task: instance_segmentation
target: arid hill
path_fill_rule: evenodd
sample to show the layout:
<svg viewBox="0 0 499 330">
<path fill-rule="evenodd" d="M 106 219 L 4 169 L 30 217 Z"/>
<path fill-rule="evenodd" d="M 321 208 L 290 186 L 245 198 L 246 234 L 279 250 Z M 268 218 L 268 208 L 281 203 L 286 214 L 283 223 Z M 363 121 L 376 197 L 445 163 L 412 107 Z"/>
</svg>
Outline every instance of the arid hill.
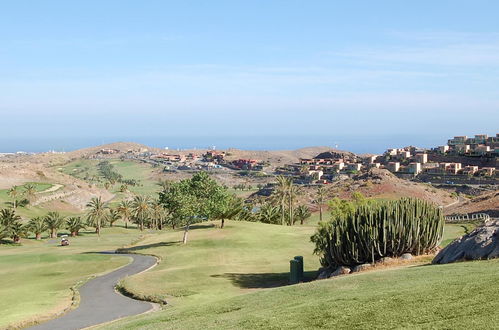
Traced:
<svg viewBox="0 0 499 330">
<path fill-rule="evenodd" d="M 452 214 L 482 213 L 481 212 L 486 213 L 493 217 L 499 217 L 499 191 L 494 191 L 496 192 L 487 193 L 469 200 L 465 200 L 449 208 L 445 213 Z"/>
</svg>

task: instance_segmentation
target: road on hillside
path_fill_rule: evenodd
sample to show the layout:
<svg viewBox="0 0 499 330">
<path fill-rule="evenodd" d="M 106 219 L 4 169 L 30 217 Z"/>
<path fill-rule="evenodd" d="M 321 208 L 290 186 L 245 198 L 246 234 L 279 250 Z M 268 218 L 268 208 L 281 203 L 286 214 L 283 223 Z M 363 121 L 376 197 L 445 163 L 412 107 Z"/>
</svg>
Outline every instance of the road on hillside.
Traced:
<svg viewBox="0 0 499 330">
<path fill-rule="evenodd" d="M 120 256 L 127 256 L 133 259 L 132 263 L 105 275 L 97 277 L 87 282 L 79 289 L 80 297 L 80 303 L 77 308 L 65 314 L 60 317 L 30 328 L 38 330 L 56 330 L 60 329 L 69 330 L 80 329 L 103 323 L 124 317 L 144 313 L 153 309 L 153 305 L 148 302 L 131 299 L 120 294 L 115 291 L 115 286 L 119 280 L 125 277 L 139 273 L 150 268 L 156 264 L 157 259 L 151 256 L 128 254 L 114 254 Z M 102 252 L 113 254 L 113 252 Z"/>
</svg>

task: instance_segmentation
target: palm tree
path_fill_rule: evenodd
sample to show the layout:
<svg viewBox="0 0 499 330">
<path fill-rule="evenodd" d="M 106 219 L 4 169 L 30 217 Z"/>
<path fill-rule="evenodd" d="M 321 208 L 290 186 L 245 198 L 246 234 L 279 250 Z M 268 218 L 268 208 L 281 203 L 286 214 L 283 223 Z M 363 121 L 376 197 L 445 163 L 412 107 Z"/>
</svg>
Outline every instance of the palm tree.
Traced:
<svg viewBox="0 0 499 330">
<path fill-rule="evenodd" d="M 161 230 L 163 226 L 163 223 L 167 215 L 166 211 L 164 207 L 159 201 L 156 201 L 152 203 L 151 211 L 150 215 L 153 220 L 153 226 L 156 230 L 157 229 Z"/>
<path fill-rule="evenodd" d="M 296 210 L 296 218 L 300 220 L 300 224 L 303 225 L 305 220 L 309 218 L 311 215 L 310 209 L 305 205 L 300 205 Z"/>
<path fill-rule="evenodd" d="M 317 193 L 317 197 L 315 201 L 319 206 L 319 220 L 322 221 L 323 217 L 323 206 L 325 202 L 325 200 L 327 196 L 327 190 L 323 187 L 322 186 L 318 188 Z"/>
<path fill-rule="evenodd" d="M 44 218 L 38 217 L 34 217 L 36 218 L 33 218 L 29 221 L 28 226 L 29 230 L 35 234 L 36 241 L 41 239 L 41 234 L 47 230 L 48 228 Z"/>
<path fill-rule="evenodd" d="M 170 181 L 165 179 L 166 180 L 159 180 L 157 184 L 159 186 L 160 186 L 162 191 L 163 191 L 167 190 L 170 185 Z"/>
<path fill-rule="evenodd" d="M 288 200 L 289 220 L 289 225 L 293 225 L 295 221 L 294 216 L 294 205 L 296 198 L 299 193 L 299 190 L 296 185 L 295 186 L 291 180 L 290 179 L 290 183 L 288 186 L 288 195 L 287 193 Z"/>
<path fill-rule="evenodd" d="M 2 237 L 11 237 L 14 243 L 19 243 L 21 237 L 25 237 L 27 233 L 25 226 L 20 222 L 21 218 L 20 216 L 16 215 L 14 210 L 10 209 L 2 209 L 0 212 L 0 223 L 2 227 Z"/>
<path fill-rule="evenodd" d="M 20 243 L 20 239 L 27 236 L 28 231 L 26 226 L 22 224 L 19 220 L 17 220 L 8 225 L 7 228 L 7 232 L 8 234 L 11 238 L 14 243 Z"/>
<path fill-rule="evenodd" d="M 220 219 L 221 220 L 221 224 L 220 228 L 224 228 L 224 223 L 226 219 L 229 220 L 236 218 L 242 211 L 243 209 L 243 203 L 242 199 L 235 197 L 230 197 L 224 204 L 220 209 L 218 213 L 216 214 L 214 218 L 216 219 Z"/>
<path fill-rule="evenodd" d="M 50 212 L 45 216 L 44 220 L 47 226 L 47 229 L 50 230 L 50 238 L 56 238 L 58 229 L 59 229 L 63 226 L 64 222 L 64 217 L 63 217 L 57 212 L 52 211 L 54 212 Z"/>
<path fill-rule="evenodd" d="M 123 200 L 119 205 L 117 209 L 121 216 L 121 217 L 125 223 L 125 228 L 127 228 L 128 224 L 128 220 L 131 218 L 132 214 L 132 203 L 128 200 Z"/>
<path fill-rule="evenodd" d="M 281 175 L 277 177 L 277 188 L 274 193 L 274 197 L 279 204 L 280 205 L 281 217 L 281 224 L 284 225 L 285 223 L 285 211 L 289 188 L 292 183 L 291 179 L 285 177 Z"/>
<path fill-rule="evenodd" d="M 36 187 L 35 185 L 31 183 L 28 183 L 23 186 L 24 190 L 23 193 L 30 203 L 33 201 L 36 196 Z"/>
<path fill-rule="evenodd" d="M 100 232 L 102 225 L 102 221 L 106 219 L 106 211 L 108 207 L 102 200 L 100 196 L 98 197 L 93 197 L 90 202 L 86 205 L 89 209 L 88 216 L 89 222 L 92 223 L 96 230 L 96 232 L 100 237 Z"/>
<path fill-rule="evenodd" d="M 113 224 L 121 218 L 119 211 L 116 209 L 109 209 L 109 210 L 106 216 L 106 219 L 109 223 L 111 228 L 113 225 Z"/>
<path fill-rule="evenodd" d="M 152 203 L 150 197 L 148 196 L 136 195 L 132 202 L 132 216 L 134 220 L 138 222 L 140 230 L 143 231 L 144 229 L 144 223 L 150 215 Z"/>
<path fill-rule="evenodd" d="M 277 207 L 269 203 L 262 205 L 258 213 L 258 219 L 260 222 L 272 224 L 278 224 L 279 222 L 280 215 L 280 211 L 279 207 Z"/>
<path fill-rule="evenodd" d="M 72 237 L 77 237 L 75 236 L 79 235 L 79 231 L 86 228 L 85 224 L 81 218 L 82 217 L 71 217 L 67 219 L 66 223 L 66 227 L 70 232 Z"/>
<path fill-rule="evenodd" d="M 16 186 L 14 186 L 10 188 L 7 193 L 11 198 L 16 199 L 16 198 L 19 194 L 18 187 Z"/>
</svg>

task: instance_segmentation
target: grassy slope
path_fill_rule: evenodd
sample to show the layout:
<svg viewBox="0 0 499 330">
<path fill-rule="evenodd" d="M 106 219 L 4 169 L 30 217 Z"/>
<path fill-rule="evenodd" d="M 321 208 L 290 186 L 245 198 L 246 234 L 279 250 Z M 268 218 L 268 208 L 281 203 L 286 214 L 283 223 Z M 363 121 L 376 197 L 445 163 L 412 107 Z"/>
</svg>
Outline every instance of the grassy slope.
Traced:
<svg viewBox="0 0 499 330">
<path fill-rule="evenodd" d="M 319 266 L 317 257 L 312 255 L 313 246 L 309 239 L 315 228 L 310 227 L 285 227 L 256 223 L 229 221 L 223 230 L 209 223 L 200 225 L 190 231 L 188 244 L 184 246 L 180 242 L 184 231 L 172 231 L 146 239 L 133 249 L 137 252 L 158 255 L 164 260 L 151 271 L 126 279 L 123 283 L 128 290 L 143 296 L 155 296 L 161 299 L 166 299 L 169 303 L 186 305 L 227 298 L 259 288 L 282 285 L 288 282 L 289 260 L 296 255 L 304 255 L 306 270 L 316 270 Z"/>
<path fill-rule="evenodd" d="M 490 329 L 499 323 L 499 319 L 497 294 L 499 290 L 499 260 L 493 260 L 433 266 L 422 266 L 371 272 L 257 292 L 219 301 L 196 305 L 172 307 L 162 312 L 128 319 L 106 326 L 111 329 L 155 329 L 159 328 L 194 329 L 200 327 L 214 329 L 298 329 L 309 328 L 348 329 L 397 328 Z"/>
<path fill-rule="evenodd" d="M 485 302 L 485 312 L 490 311 L 498 305 L 490 302 L 498 291 L 498 286 L 490 288 L 486 278 L 498 279 L 499 265 L 498 261 L 437 266 L 413 267 L 369 272 L 343 278 L 274 289 L 253 293 L 254 289 L 285 285 L 287 281 L 288 259 L 297 254 L 304 255 L 306 270 L 311 271 L 318 269 L 318 258 L 311 255 L 312 246 L 307 239 L 315 228 L 307 226 L 284 227 L 255 223 L 231 222 L 226 229 L 204 227 L 192 231 L 188 245 L 183 247 L 177 242 L 181 237 L 181 232 L 165 233 L 142 242 L 134 251 L 159 255 L 164 259 L 159 266 L 149 272 L 125 280 L 124 285 L 130 291 L 143 296 L 155 296 L 168 301 L 170 307 L 159 313 L 123 320 L 108 327 L 113 328 L 169 328 L 198 328 L 200 324 L 213 328 L 275 328 L 300 327 L 304 324 L 310 327 L 375 327 L 381 324 L 389 326 L 418 326 L 429 320 L 445 326 L 444 319 L 456 316 L 453 326 L 460 325 L 463 318 L 476 311 L 478 305 Z M 464 233 L 464 229 L 459 225 L 447 225 L 444 239 L 449 240 Z M 439 304 L 445 304 L 446 312 L 459 305 L 462 310 L 459 315 L 439 313 Z M 476 321 L 482 326 L 487 318 L 486 313 Z M 478 299 L 472 295 L 475 290 L 479 295 Z M 430 313 L 427 320 L 424 313 Z"/>
<path fill-rule="evenodd" d="M 69 305 L 72 294 L 69 288 L 79 281 L 85 279 L 89 276 L 112 270 L 127 263 L 127 258 L 85 253 L 88 252 L 108 250 L 128 244 L 139 237 L 140 233 L 136 230 L 126 230 L 122 228 L 105 228 L 100 239 L 93 233 L 86 232 L 83 236 L 71 239 L 71 244 L 68 248 L 58 246 L 59 241 L 45 239 L 41 241 L 29 240 L 23 240 L 23 245 L 19 246 L 11 245 L 0 245 L 0 303 L 0 328 L 9 324 L 29 319 L 35 319 L 42 314 L 46 315 Z"/>
</svg>

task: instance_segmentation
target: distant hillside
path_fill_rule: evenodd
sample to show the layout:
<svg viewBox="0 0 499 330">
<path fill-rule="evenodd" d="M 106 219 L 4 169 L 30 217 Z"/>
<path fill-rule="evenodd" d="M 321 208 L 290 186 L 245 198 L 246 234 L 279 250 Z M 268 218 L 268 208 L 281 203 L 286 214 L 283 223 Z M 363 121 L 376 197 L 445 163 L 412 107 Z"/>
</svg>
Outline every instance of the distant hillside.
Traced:
<svg viewBox="0 0 499 330">
<path fill-rule="evenodd" d="M 446 213 L 451 214 L 481 213 L 482 212 L 486 213 L 493 217 L 499 217 L 499 191 L 495 191 L 490 193 L 479 196 L 455 205 L 446 210 Z"/>
<path fill-rule="evenodd" d="M 104 149 L 112 149 L 117 150 L 121 153 L 125 153 L 129 150 L 139 151 L 140 150 L 148 150 L 154 152 L 160 152 L 165 150 L 157 148 L 150 147 L 142 144 L 131 142 L 117 142 L 113 143 L 107 144 L 86 148 L 77 150 L 66 153 L 67 156 L 71 158 L 76 158 L 83 157 L 95 154 Z"/>
</svg>

